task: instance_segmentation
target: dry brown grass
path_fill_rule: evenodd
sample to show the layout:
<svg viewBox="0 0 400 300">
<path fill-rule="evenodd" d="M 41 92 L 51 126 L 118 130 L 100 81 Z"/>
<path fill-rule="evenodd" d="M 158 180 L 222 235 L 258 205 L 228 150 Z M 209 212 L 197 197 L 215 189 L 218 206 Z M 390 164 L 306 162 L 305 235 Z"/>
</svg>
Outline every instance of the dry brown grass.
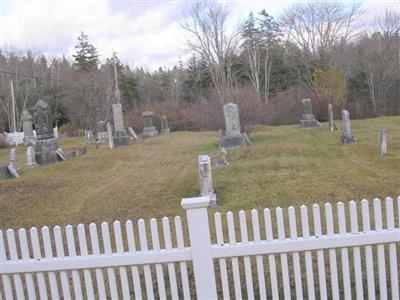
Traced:
<svg viewBox="0 0 400 300">
<path fill-rule="evenodd" d="M 177 132 L 168 135 L 142 141 L 136 144 L 110 150 L 105 145 L 96 150 L 94 145 L 89 145 L 88 154 L 65 162 L 41 167 L 25 172 L 21 178 L 0 181 L 0 193 L 1 229 L 49 225 L 60 225 L 132 219 L 167 216 L 184 215 L 179 203 L 182 198 L 198 195 L 197 154 L 216 154 L 218 134 L 214 132 L 195 133 L 191 132 Z M 386 117 L 352 122 L 354 133 L 358 140 L 357 145 L 345 146 L 340 145 L 340 132 L 328 133 L 326 123 L 321 128 L 302 130 L 295 126 L 264 127 L 252 136 L 254 146 L 230 152 L 228 156 L 230 163 L 228 167 L 213 169 L 214 185 L 218 197 L 222 202 L 221 211 L 295 205 L 300 205 L 307 202 L 346 201 L 353 199 L 393 196 L 400 194 L 400 139 L 399 135 L 400 117 Z M 384 158 L 378 158 L 377 140 L 379 128 L 389 128 L 389 155 Z M 66 150 L 83 143 L 83 138 L 69 138 L 61 141 L 61 146 Z M 8 149 L 0 151 L 0 161 L 2 165 L 7 163 Z M 18 146 L 19 163 L 24 166 L 25 150 Z"/>
</svg>

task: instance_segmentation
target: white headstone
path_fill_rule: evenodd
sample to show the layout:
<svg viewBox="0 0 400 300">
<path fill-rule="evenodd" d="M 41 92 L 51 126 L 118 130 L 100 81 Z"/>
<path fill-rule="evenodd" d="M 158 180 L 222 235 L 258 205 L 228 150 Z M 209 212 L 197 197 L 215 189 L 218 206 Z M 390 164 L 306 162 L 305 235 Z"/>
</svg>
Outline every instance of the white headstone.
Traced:
<svg viewBox="0 0 400 300">
<path fill-rule="evenodd" d="M 113 149 L 114 147 L 113 135 L 112 130 L 112 126 L 108 121 L 107 124 L 107 129 L 109 140 L 109 145 L 110 149 Z"/>
<path fill-rule="evenodd" d="M 342 110 L 342 118 L 343 126 L 341 140 L 343 144 L 351 144 L 357 142 L 352 133 L 349 112 L 346 110 Z"/>
<path fill-rule="evenodd" d="M 17 156 L 16 149 L 14 148 L 10 150 L 9 157 L 9 166 L 13 167 L 16 170 L 18 170 Z"/>
<path fill-rule="evenodd" d="M 223 106 L 226 126 L 226 131 L 225 133 L 227 136 L 240 135 L 240 125 L 239 112 L 238 105 L 233 103 L 229 103 Z"/>
<path fill-rule="evenodd" d="M 114 124 L 114 129 L 116 132 L 123 131 L 124 131 L 123 116 L 122 109 L 122 105 L 119 103 L 117 103 L 112 105 L 113 116 Z"/>
<path fill-rule="evenodd" d="M 329 131 L 333 132 L 335 130 L 334 126 L 333 113 L 332 105 L 330 103 L 328 106 L 328 117 Z"/>
<path fill-rule="evenodd" d="M 216 206 L 217 206 L 216 200 L 216 196 L 214 192 L 212 182 L 211 161 L 210 157 L 207 155 L 199 155 L 198 158 L 199 180 L 200 178 L 200 196 L 210 196 L 211 200 L 210 205 L 215 207 Z"/>
<path fill-rule="evenodd" d="M 382 129 L 380 130 L 379 141 L 379 154 L 381 157 L 387 154 L 387 144 L 388 130 L 386 129 Z"/>
<path fill-rule="evenodd" d="M 32 168 L 36 166 L 37 166 L 37 164 L 35 158 L 35 154 L 34 150 L 32 146 L 28 146 L 27 151 L 27 163 L 26 167 L 28 168 Z"/>
<path fill-rule="evenodd" d="M 130 133 L 136 142 L 137 141 L 139 140 L 139 139 L 137 135 L 133 129 L 134 128 L 128 127 L 128 129 Z"/>
</svg>

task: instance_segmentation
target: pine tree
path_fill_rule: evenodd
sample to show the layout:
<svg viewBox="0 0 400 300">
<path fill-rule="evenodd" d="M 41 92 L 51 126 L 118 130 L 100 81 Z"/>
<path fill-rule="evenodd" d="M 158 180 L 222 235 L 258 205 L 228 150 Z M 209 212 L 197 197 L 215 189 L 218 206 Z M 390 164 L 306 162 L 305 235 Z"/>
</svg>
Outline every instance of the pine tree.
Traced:
<svg viewBox="0 0 400 300">
<path fill-rule="evenodd" d="M 98 57 L 97 50 L 93 45 L 89 43 L 88 38 L 88 36 L 82 31 L 80 36 L 78 38 L 78 45 L 75 46 L 76 51 L 76 55 L 73 55 L 73 56 L 75 60 L 75 65 L 79 66 L 79 68 L 88 72 L 89 71 L 93 68 L 97 66 L 98 61 Z"/>
</svg>

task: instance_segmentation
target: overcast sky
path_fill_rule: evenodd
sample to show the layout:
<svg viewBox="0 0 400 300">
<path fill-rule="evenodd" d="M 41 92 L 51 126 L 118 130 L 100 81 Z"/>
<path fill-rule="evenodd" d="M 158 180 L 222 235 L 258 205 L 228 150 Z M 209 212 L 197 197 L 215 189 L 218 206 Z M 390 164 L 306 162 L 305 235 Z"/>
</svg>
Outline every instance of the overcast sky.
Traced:
<svg viewBox="0 0 400 300">
<path fill-rule="evenodd" d="M 170 67 L 176 64 L 181 56 L 184 61 L 188 54 L 188 50 L 185 44 L 185 38 L 179 24 L 185 11 L 192 5 L 192 1 L 157 1 L 119 0 L 112 1 L 98 0 L 0 0 L 0 46 L 9 48 L 30 49 L 37 53 L 44 53 L 51 56 L 60 56 L 64 53 L 70 58 L 74 51 L 78 36 L 82 30 L 89 36 L 89 40 L 98 50 L 101 60 L 111 56 L 112 51 L 116 51 L 123 62 L 133 66 L 142 66 L 150 70 L 160 67 Z M 217 1 L 227 6 L 231 16 L 231 24 L 237 23 L 245 18 L 250 11 L 257 12 L 264 8 L 276 18 L 288 7 L 297 1 L 282 1 Z M 384 12 L 385 8 L 399 9 L 400 0 L 370 0 L 362 2 L 366 13 L 365 20 L 372 20 L 375 14 Z"/>
</svg>

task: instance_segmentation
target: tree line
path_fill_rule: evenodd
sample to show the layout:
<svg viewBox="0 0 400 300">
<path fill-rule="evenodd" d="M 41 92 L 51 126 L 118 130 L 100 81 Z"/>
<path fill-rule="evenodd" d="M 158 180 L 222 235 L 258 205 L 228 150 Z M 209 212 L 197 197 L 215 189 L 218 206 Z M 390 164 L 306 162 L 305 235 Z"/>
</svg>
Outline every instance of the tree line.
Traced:
<svg viewBox="0 0 400 300">
<path fill-rule="evenodd" d="M 13 82 L 16 106 L 17 124 L 21 125 L 19 116 L 25 108 L 30 109 L 40 97 L 48 103 L 55 123 L 81 128 L 93 128 L 98 120 L 111 120 L 111 104 L 116 101 L 114 71 L 116 67 L 121 100 L 124 110 L 133 127 L 138 126 L 140 112 L 149 108 L 169 115 L 172 123 L 178 129 L 213 129 L 221 126 L 220 108 L 224 103 L 232 101 L 239 103 L 246 123 L 289 123 L 295 121 L 294 115 L 298 114 L 299 98 L 306 96 L 311 98 L 321 119 L 329 102 L 337 108 L 347 107 L 356 111 L 358 118 L 381 114 L 399 114 L 400 108 L 400 13 L 393 10 L 387 10 L 384 14 L 376 16 L 372 25 L 363 24 L 363 14 L 361 5 L 341 2 L 324 2 L 295 4 L 276 19 L 265 10 L 250 13 L 244 22 L 235 28 L 229 25 L 229 11 L 226 6 L 204 2 L 195 4 L 185 15 L 180 27 L 187 35 L 187 44 L 193 54 L 185 63 L 181 60 L 173 68 L 161 68 L 152 72 L 139 67 L 133 68 L 121 62 L 116 52 L 101 63 L 96 48 L 83 31 L 79 36 L 73 57 L 62 57 L 52 58 L 29 51 L 24 53 L 15 49 L 0 49 L 0 129 L 8 131 L 11 123 L 11 93 L 10 82 Z"/>
</svg>

